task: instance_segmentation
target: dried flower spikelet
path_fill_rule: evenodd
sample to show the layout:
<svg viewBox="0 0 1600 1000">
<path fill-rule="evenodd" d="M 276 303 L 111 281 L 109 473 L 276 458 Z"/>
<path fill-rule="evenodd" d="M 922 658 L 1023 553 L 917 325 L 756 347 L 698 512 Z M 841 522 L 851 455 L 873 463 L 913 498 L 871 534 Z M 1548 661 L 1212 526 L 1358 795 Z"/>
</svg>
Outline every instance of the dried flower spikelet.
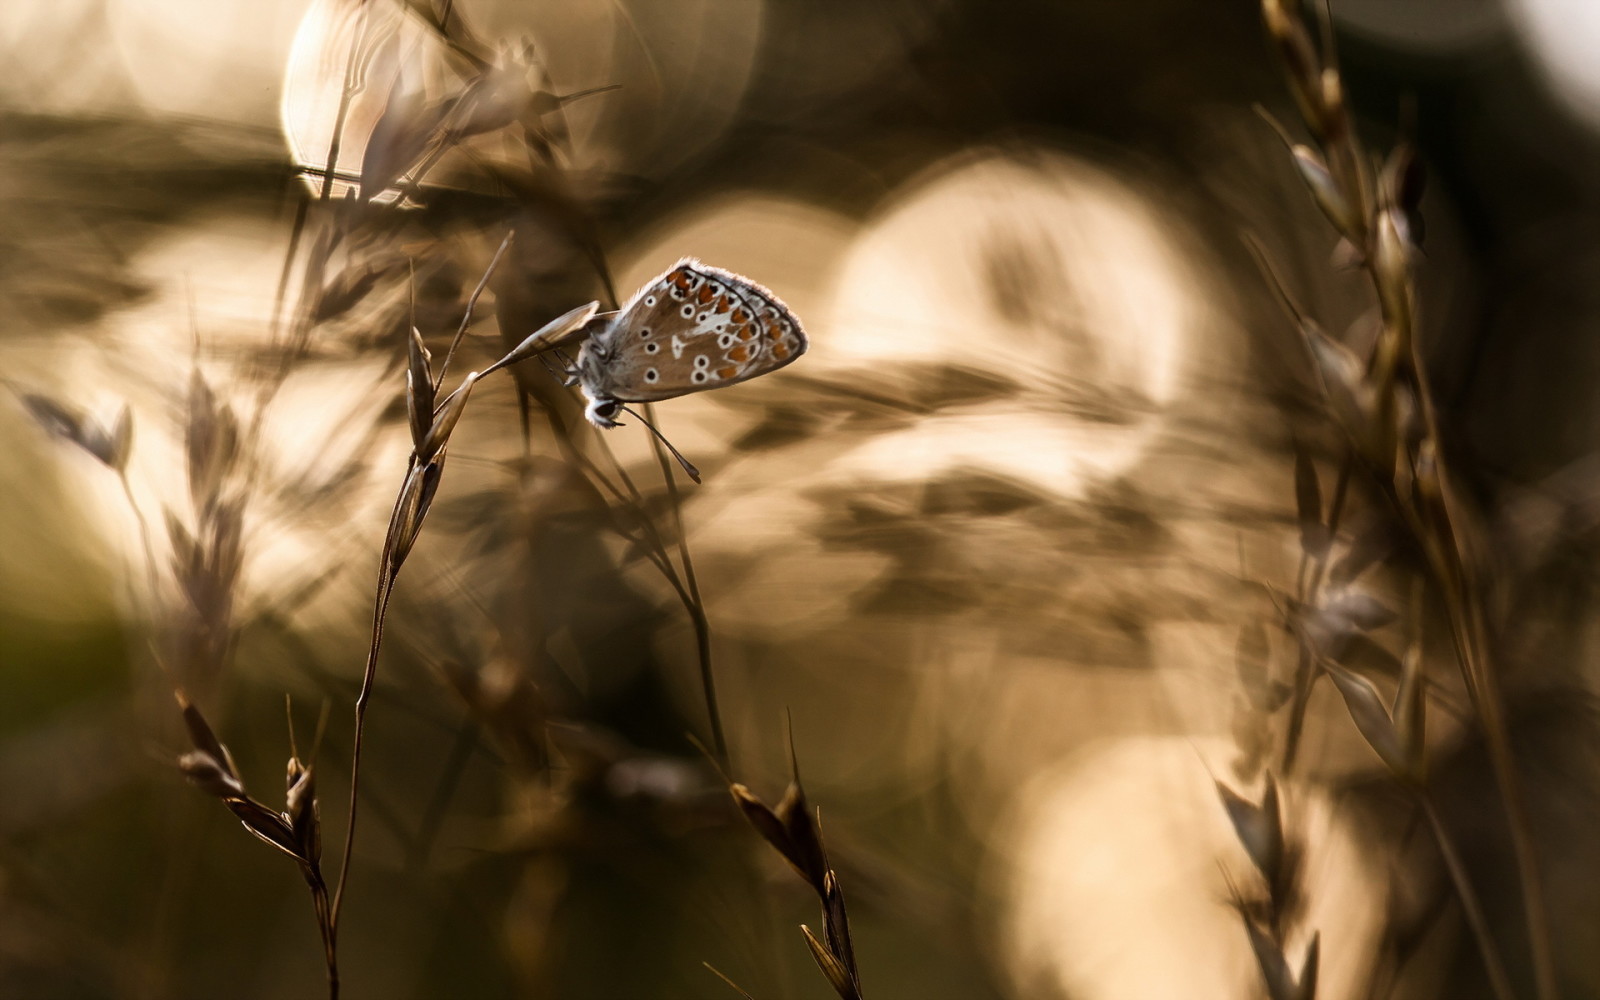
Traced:
<svg viewBox="0 0 1600 1000">
<path fill-rule="evenodd" d="M 1409 775 L 1407 755 L 1388 708 L 1372 681 L 1335 664 L 1328 664 L 1328 673 L 1344 700 L 1352 720 L 1365 740 L 1392 774 L 1403 780 Z"/>
<path fill-rule="evenodd" d="M 1304 144 L 1296 144 L 1290 148 L 1296 168 L 1320 209 L 1340 233 L 1356 245 L 1362 241 L 1359 220 L 1326 163 L 1319 154 Z"/>
<path fill-rule="evenodd" d="M 1315 121 L 1324 143 L 1330 147 L 1345 142 L 1349 134 L 1349 120 L 1344 98 L 1342 80 L 1337 69 L 1331 66 L 1323 69 L 1318 80 L 1318 94 L 1316 103 L 1318 115 Z"/>
<path fill-rule="evenodd" d="M 174 690 L 174 696 L 179 705 L 184 723 L 195 749 L 204 753 L 220 765 L 227 775 L 237 778 L 237 769 L 227 749 L 219 740 L 199 709 L 187 697 L 183 689 Z"/>
<path fill-rule="evenodd" d="M 1269 772 L 1260 805 L 1253 803 L 1234 792 L 1220 781 L 1215 783 L 1220 798 L 1242 846 L 1269 886 L 1277 883 L 1285 854 L 1283 830 L 1277 785 Z"/>
<path fill-rule="evenodd" d="M 472 389 L 479 377 L 478 372 L 470 372 L 458 388 L 438 406 L 434 413 L 432 422 L 421 442 L 416 445 L 416 453 L 419 460 L 426 462 L 432 459 L 447 442 L 462 414 Z"/>
<path fill-rule="evenodd" d="M 305 860 L 313 864 L 319 861 L 321 851 L 320 816 L 315 794 L 315 783 L 313 771 L 304 765 L 295 757 L 291 757 L 288 764 L 289 784 L 286 796 L 285 816 L 293 833 L 299 854 Z"/>
<path fill-rule="evenodd" d="M 815 935 L 807 925 L 801 925 L 801 930 L 815 961 L 837 994 L 844 1000 L 859 1000 L 859 996 L 849 972 L 838 957 L 833 954 Z"/>
<path fill-rule="evenodd" d="M 414 447 L 420 447 L 433 423 L 433 414 L 436 400 L 430 365 L 431 356 L 424 344 L 419 330 L 412 325 L 408 342 L 408 365 L 406 373 L 406 398 L 409 423 Z"/>
<path fill-rule="evenodd" d="M 1401 232 L 1408 244 L 1415 246 L 1420 243 L 1420 232 L 1412 233 L 1413 214 L 1419 210 L 1426 184 L 1426 172 L 1415 147 L 1408 141 L 1402 141 L 1392 149 L 1384 164 L 1379 176 L 1379 198 L 1382 205 L 1399 209 L 1405 224 Z"/>
<path fill-rule="evenodd" d="M 1405 236 L 1406 222 L 1399 208 L 1390 206 L 1378 214 L 1373 263 L 1381 303 L 1386 323 L 1402 338 L 1398 349 L 1408 353 L 1412 324 L 1411 309 L 1410 248 Z"/>
<path fill-rule="evenodd" d="M 222 800 L 241 798 L 246 794 L 244 788 L 237 778 L 215 757 L 202 749 L 183 753 L 178 759 L 178 766 L 188 780 L 202 792 Z"/>
<path fill-rule="evenodd" d="M 599 302 L 591 302 L 569 311 L 549 322 L 524 339 L 502 358 L 484 370 L 484 375 L 516 363 L 541 352 L 563 346 L 588 334 L 590 330 L 588 324 L 594 319 Z"/>
<path fill-rule="evenodd" d="M 1246 918 L 1246 926 L 1252 948 L 1261 971 L 1269 1000 L 1315 1000 L 1320 952 L 1320 932 L 1314 934 L 1297 976 L 1290 971 L 1288 960 L 1276 935 L 1253 920 Z"/>
<path fill-rule="evenodd" d="M 408 555 L 420 533 L 422 525 L 440 483 L 446 452 L 442 449 L 425 465 L 413 465 L 402 487 L 386 540 L 386 549 L 389 553 L 389 568 L 391 572 L 397 571 Z"/>
<path fill-rule="evenodd" d="M 1364 364 L 1350 349 L 1327 335 L 1316 324 L 1305 321 L 1301 330 L 1331 414 L 1363 456 L 1381 467 L 1386 456 L 1393 456 L 1392 446 L 1386 448 L 1379 418 L 1380 409 L 1374 388 L 1367 377 Z"/>
<path fill-rule="evenodd" d="M 1409 643 L 1402 661 L 1400 682 L 1394 701 L 1393 716 L 1404 759 L 1406 775 L 1410 780 L 1419 784 L 1426 779 L 1426 702 L 1427 680 L 1420 642 L 1414 639 Z"/>
<path fill-rule="evenodd" d="M 1315 46 L 1299 15 L 1281 0 L 1262 0 L 1263 20 L 1286 65 L 1292 89 L 1304 119 L 1314 124 L 1321 120 L 1321 97 L 1318 84 L 1320 65 Z"/>
<path fill-rule="evenodd" d="M 187 469 L 192 502 L 195 512 L 203 514 L 218 500 L 222 486 L 235 464 L 239 451 L 239 425 L 231 407 L 219 401 L 199 370 L 195 369 L 191 373 L 186 432 Z"/>
</svg>

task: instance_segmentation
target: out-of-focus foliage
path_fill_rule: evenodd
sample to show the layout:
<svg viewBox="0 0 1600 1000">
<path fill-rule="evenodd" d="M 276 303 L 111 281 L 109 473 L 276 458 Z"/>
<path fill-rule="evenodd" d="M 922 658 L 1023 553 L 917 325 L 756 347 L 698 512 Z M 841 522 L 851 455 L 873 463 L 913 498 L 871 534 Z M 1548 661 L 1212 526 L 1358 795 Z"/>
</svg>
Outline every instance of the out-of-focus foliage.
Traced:
<svg viewBox="0 0 1600 1000">
<path fill-rule="evenodd" d="M 1409 603 L 1419 554 L 1367 509 L 1336 540 L 1325 528 L 1345 438 L 1323 410 L 1330 370 L 1356 391 L 1378 327 L 1372 294 L 1303 185 L 1328 164 L 1287 154 L 1250 105 L 1300 121 L 1253 3 L 575 2 L 336 0 L 246 5 L 22 0 L 0 21 L 0 511 L 0 997 L 310 997 L 323 988 L 315 885 L 341 861 L 356 697 L 382 552 L 401 553 L 362 754 L 362 810 L 338 947 L 345 996 L 735 997 L 702 963 L 757 996 L 1116 997 L 1249 995 L 1275 960 L 1285 989 L 1315 964 L 1317 998 L 1490 996 L 1441 856 L 1374 745 L 1401 771 L 1425 741 L 1429 800 L 1453 835 L 1516 984 L 1531 983 L 1505 819 L 1437 605 Z M 1430 182 L 1402 225 L 1416 244 L 1417 328 L 1445 448 L 1498 596 L 1488 609 L 1567 996 L 1600 994 L 1596 732 L 1590 712 L 1597 446 L 1596 142 L 1568 90 L 1546 84 L 1539 3 L 1471 3 L 1441 21 L 1354 2 L 1333 5 L 1346 100 L 1377 150 L 1412 142 Z M 640 421 L 602 434 L 583 422 L 581 401 L 535 358 L 478 382 L 437 420 L 429 407 L 553 318 L 594 299 L 606 309 L 686 254 L 770 286 L 805 323 L 812 350 L 795 365 L 747 384 L 656 403 L 653 419 L 706 479 L 668 486 Z M 1300 641 L 1336 651 L 1341 673 L 1309 692 L 1296 770 L 1271 784 Z M 1325 605 L 1292 604 L 1301 551 L 1333 552 Z M 719 774 L 702 678 L 709 663 L 729 754 Z M 1319 332 L 1297 331 L 1241 230 Z M 1425 731 L 1398 709 L 1427 697 Z"/>
</svg>

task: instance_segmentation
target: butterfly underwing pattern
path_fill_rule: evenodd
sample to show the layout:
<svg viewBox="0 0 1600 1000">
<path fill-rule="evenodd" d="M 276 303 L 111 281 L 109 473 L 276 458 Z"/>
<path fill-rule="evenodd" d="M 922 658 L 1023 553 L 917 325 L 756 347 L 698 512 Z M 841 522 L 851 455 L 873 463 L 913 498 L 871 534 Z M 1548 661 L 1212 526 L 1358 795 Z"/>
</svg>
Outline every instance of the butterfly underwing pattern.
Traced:
<svg viewBox="0 0 1600 1000">
<path fill-rule="evenodd" d="M 585 416 L 599 428 L 616 427 L 614 417 L 624 403 L 656 401 L 738 383 L 781 368 L 797 359 L 809 346 L 799 320 L 773 293 L 745 277 L 685 258 L 637 292 L 614 316 L 584 339 L 573 374 L 589 402 Z"/>
</svg>

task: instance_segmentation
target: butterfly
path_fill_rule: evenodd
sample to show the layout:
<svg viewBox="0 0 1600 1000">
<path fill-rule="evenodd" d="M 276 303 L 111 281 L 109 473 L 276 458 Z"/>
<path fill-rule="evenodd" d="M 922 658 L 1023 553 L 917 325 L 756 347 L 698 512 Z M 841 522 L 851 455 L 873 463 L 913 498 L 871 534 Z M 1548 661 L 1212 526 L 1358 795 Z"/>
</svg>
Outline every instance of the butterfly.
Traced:
<svg viewBox="0 0 1600 1000">
<path fill-rule="evenodd" d="M 578 384 L 588 401 L 584 416 L 597 427 L 612 428 L 625 403 L 663 400 L 745 381 L 788 365 L 806 351 L 809 343 L 798 319 L 772 292 L 743 276 L 684 258 L 646 285 L 616 312 L 596 315 L 592 303 L 553 321 L 493 368 L 527 355 L 530 348 L 544 351 L 582 342 L 576 362 L 566 370 L 567 384 Z"/>
</svg>

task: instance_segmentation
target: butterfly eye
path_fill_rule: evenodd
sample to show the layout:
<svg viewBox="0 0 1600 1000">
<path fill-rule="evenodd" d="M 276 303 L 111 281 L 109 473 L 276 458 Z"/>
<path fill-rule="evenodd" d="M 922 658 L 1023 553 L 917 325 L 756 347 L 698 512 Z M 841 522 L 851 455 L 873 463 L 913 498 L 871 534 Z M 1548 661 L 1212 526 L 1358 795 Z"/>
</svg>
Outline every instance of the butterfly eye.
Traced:
<svg viewBox="0 0 1600 1000">
<path fill-rule="evenodd" d="M 611 420 L 620 410 L 621 404 L 613 400 L 600 400 L 593 403 L 590 408 L 591 413 L 603 420 Z"/>
</svg>

